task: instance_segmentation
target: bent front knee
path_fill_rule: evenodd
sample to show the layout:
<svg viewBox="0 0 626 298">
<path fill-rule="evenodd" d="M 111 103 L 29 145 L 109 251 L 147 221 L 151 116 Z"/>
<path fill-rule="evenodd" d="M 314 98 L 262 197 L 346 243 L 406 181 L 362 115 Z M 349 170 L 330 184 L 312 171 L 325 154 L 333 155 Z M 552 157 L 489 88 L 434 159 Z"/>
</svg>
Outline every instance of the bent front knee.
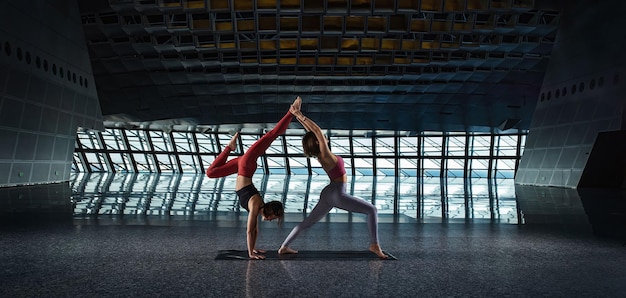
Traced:
<svg viewBox="0 0 626 298">
<path fill-rule="evenodd" d="M 378 212 L 376 207 L 372 205 L 370 208 L 368 208 L 366 213 L 370 216 L 377 216 L 377 214 Z"/>
</svg>

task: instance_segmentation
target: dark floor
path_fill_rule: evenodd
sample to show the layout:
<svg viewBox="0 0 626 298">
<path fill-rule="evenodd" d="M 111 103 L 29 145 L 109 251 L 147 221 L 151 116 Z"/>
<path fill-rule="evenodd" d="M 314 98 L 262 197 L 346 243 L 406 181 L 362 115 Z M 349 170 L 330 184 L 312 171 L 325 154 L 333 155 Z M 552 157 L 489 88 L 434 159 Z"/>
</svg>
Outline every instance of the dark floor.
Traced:
<svg viewBox="0 0 626 298">
<path fill-rule="evenodd" d="M 49 198 L 43 203 L 34 193 L 16 189 L 0 191 L 2 201 L 0 235 L 0 297 L 245 297 L 577 297 L 624 297 L 626 292 L 626 250 L 624 234 L 624 203 L 620 191 L 588 192 L 547 188 L 518 187 L 516 191 L 523 224 L 505 224 L 471 220 L 428 222 L 381 214 L 379 227 L 381 246 L 398 259 L 392 261 L 334 260 L 296 261 L 271 260 L 259 261 L 215 260 L 218 250 L 245 249 L 245 212 L 214 212 L 193 218 L 172 216 L 74 216 L 63 202 L 68 196 L 63 190 L 47 191 Z M 361 215 L 331 214 L 295 241 L 291 246 L 301 250 L 367 250 L 367 231 Z M 288 214 L 283 227 L 277 227 L 275 223 L 263 222 L 260 229 L 259 247 L 275 251 L 295 224 L 302 219 L 302 214 Z"/>
</svg>

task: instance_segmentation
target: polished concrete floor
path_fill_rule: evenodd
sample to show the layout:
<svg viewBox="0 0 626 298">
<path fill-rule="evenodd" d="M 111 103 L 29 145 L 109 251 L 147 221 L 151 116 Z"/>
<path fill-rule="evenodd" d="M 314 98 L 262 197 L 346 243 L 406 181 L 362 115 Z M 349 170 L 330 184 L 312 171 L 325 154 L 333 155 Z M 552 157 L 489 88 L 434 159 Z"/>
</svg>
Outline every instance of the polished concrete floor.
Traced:
<svg viewBox="0 0 626 298">
<path fill-rule="evenodd" d="M 78 201 L 67 199 L 77 195 L 65 184 L 0 189 L 0 297 L 368 297 L 623 297 L 626 292 L 626 210 L 622 190 L 574 190 L 516 186 L 515 191 L 518 222 L 487 220 L 483 218 L 443 218 L 426 220 L 405 215 L 381 214 L 379 228 L 381 246 L 398 259 L 392 261 L 370 260 L 318 260 L 304 261 L 282 260 L 249 261 L 245 260 L 214 260 L 219 250 L 245 249 L 245 211 L 197 211 L 194 216 L 165 214 L 85 214 L 77 211 Z M 367 249 L 367 231 L 363 216 L 358 214 L 332 213 L 296 240 L 292 246 L 301 250 L 353 251 Z M 302 213 L 289 213 L 282 227 L 265 221 L 260 225 L 259 247 L 271 250 L 277 249 L 292 227 L 304 218 Z"/>
</svg>

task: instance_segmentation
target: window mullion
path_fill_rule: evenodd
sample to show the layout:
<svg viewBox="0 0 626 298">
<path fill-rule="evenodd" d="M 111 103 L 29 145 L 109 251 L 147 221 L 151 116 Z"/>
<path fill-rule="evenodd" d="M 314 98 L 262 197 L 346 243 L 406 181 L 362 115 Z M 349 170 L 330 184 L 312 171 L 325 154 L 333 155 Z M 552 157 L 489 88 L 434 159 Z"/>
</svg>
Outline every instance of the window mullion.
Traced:
<svg viewBox="0 0 626 298">
<path fill-rule="evenodd" d="M 178 171 L 178 173 L 182 173 L 183 171 L 181 162 L 179 156 L 179 152 L 177 148 L 176 143 L 173 132 L 169 132 L 168 137 L 169 135 L 169 142 L 166 142 L 166 144 L 170 143 L 172 148 L 169 150 L 173 150 L 174 156 L 176 163 Z M 171 158 L 170 161 L 171 163 Z"/>
<path fill-rule="evenodd" d="M 109 150 L 106 150 L 106 143 L 103 136 L 102 132 L 98 132 L 97 134 L 98 138 L 97 140 L 100 144 L 100 148 L 103 148 L 104 152 L 103 156 L 105 157 L 105 162 L 109 170 L 115 174 L 116 170 L 111 159 Z"/>
<path fill-rule="evenodd" d="M 121 130 L 122 136 L 124 143 L 125 148 L 123 152 L 125 152 L 125 153 L 130 160 L 132 169 L 133 169 L 133 172 L 138 172 L 138 168 L 133 153 L 131 149 L 131 146 L 127 135 L 126 130 Z"/>
<path fill-rule="evenodd" d="M 494 152 L 496 138 L 495 134 L 491 134 L 490 139 L 489 155 L 488 170 L 488 179 L 492 179 L 494 177 L 493 173 L 494 171 L 493 166 L 495 157 Z"/>
<path fill-rule="evenodd" d="M 76 141 L 78 144 L 78 148 L 81 150 L 78 150 L 79 159 L 80 159 L 82 164 L 83 170 L 85 170 L 89 173 L 93 172 L 92 171 L 90 164 L 85 153 L 84 147 L 78 136 L 76 137 Z"/>
<path fill-rule="evenodd" d="M 159 164 L 158 158 L 156 156 L 153 141 L 152 143 L 152 138 L 150 135 L 149 131 L 142 131 L 140 132 L 144 134 L 145 141 L 140 138 L 140 141 L 142 145 L 142 147 L 145 150 L 143 154 L 144 154 L 148 163 L 148 168 L 151 173 L 152 171 L 154 166 L 154 170 L 158 173 L 162 173 L 161 168 Z M 152 165 L 150 165 L 150 160 L 152 161 Z"/>
</svg>

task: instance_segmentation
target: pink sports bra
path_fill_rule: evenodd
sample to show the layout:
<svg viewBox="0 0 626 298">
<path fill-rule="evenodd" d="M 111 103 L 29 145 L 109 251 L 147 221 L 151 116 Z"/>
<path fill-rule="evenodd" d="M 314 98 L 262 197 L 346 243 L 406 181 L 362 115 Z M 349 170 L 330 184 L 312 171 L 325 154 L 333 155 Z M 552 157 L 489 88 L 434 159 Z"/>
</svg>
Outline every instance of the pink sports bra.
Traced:
<svg viewBox="0 0 626 298">
<path fill-rule="evenodd" d="M 330 179 L 333 180 L 337 178 L 341 177 L 346 174 L 346 172 L 343 159 L 342 157 L 337 155 L 337 163 L 333 169 L 328 172 L 327 173 Z"/>
</svg>

